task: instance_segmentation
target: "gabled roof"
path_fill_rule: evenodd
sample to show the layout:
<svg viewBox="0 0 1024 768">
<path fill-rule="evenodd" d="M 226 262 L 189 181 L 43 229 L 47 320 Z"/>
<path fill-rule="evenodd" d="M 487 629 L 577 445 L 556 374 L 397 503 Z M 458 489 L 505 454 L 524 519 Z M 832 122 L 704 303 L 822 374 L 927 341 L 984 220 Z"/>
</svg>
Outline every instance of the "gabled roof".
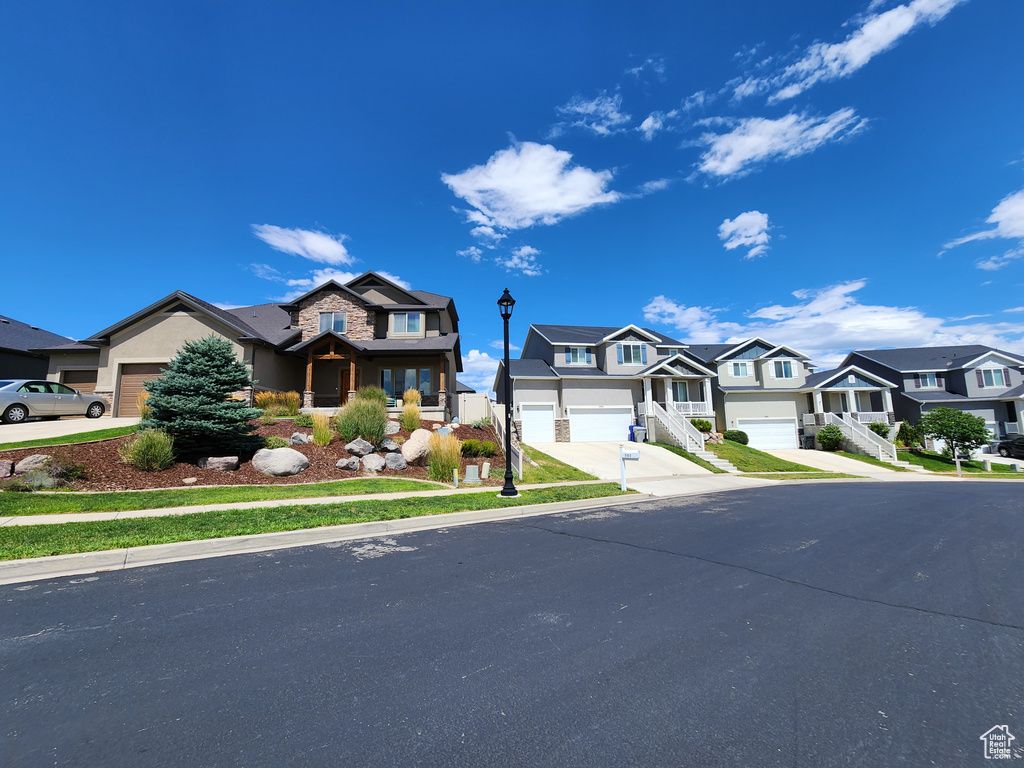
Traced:
<svg viewBox="0 0 1024 768">
<path fill-rule="evenodd" d="M 317 345 L 332 337 L 362 353 L 379 353 L 419 355 L 425 353 L 440 353 L 456 350 L 459 345 L 459 335 L 455 334 L 409 339 L 379 339 L 357 340 L 337 333 L 332 330 L 326 330 L 303 342 L 297 343 L 283 350 L 286 353 L 303 353 L 309 346 Z"/>
<path fill-rule="evenodd" d="M 785 345 L 778 345 L 758 357 L 757 359 L 763 359 L 773 357 L 778 352 L 783 350 L 792 353 L 792 356 L 799 359 L 808 359 L 808 356 L 789 346 Z"/>
<path fill-rule="evenodd" d="M 950 371 L 967 367 L 986 355 L 992 353 L 1000 355 L 1018 365 L 1024 365 L 1024 358 L 984 345 L 959 345 L 947 346 L 900 348 L 873 350 L 856 350 L 847 357 L 847 361 L 855 354 L 902 373 Z"/>
<path fill-rule="evenodd" d="M 284 343 L 295 336 L 301 334 L 301 330 L 290 328 L 290 314 L 277 304 L 269 303 L 258 305 L 234 308 L 226 311 L 250 327 L 259 334 L 258 338 L 270 342 L 276 346 Z"/>
<path fill-rule="evenodd" d="M 624 331 L 631 330 L 648 338 L 658 346 L 667 346 L 685 348 L 683 343 L 647 328 L 643 328 L 633 325 L 629 325 L 622 327 L 596 326 L 554 325 L 531 324 L 528 333 L 536 333 L 553 345 L 588 345 L 595 346 Z"/>
<path fill-rule="evenodd" d="M 807 376 L 805 380 L 805 386 L 816 389 L 824 387 L 833 381 L 853 373 L 861 377 L 875 382 L 880 386 L 894 389 L 898 386 L 874 374 L 870 373 L 854 365 L 847 365 L 839 368 L 814 373 Z"/>
<path fill-rule="evenodd" d="M 408 309 L 412 310 L 433 309 L 443 310 L 451 306 L 454 315 L 453 300 L 449 297 L 422 291 L 406 289 L 376 272 L 368 271 L 343 284 L 332 279 L 315 287 L 288 303 L 279 305 L 286 311 L 294 309 L 307 298 L 327 288 L 333 288 L 348 294 L 366 306 L 375 307 L 386 307 L 390 309 Z M 373 280 L 390 287 L 408 297 L 409 301 L 405 303 L 390 303 L 383 305 L 369 300 L 364 296 L 353 290 L 353 286 L 368 280 Z"/>
<path fill-rule="evenodd" d="M 734 348 L 736 344 L 691 344 L 687 349 L 688 354 L 706 364 L 712 363 L 716 361 L 727 351 Z"/>
<path fill-rule="evenodd" d="M 710 370 L 706 368 L 697 361 L 681 353 L 677 353 L 664 360 L 656 363 L 641 371 L 639 375 L 644 376 L 651 375 L 660 370 L 664 371 L 666 375 L 670 375 L 677 376 L 682 375 L 679 370 L 674 367 L 677 364 L 684 366 L 706 376 L 717 376 L 716 372 Z"/>
<path fill-rule="evenodd" d="M 33 350 L 39 350 L 58 345 L 73 343 L 75 342 L 71 339 L 16 320 L 12 318 L 0 315 L 0 349 L 18 352 L 28 353 Z"/>
</svg>

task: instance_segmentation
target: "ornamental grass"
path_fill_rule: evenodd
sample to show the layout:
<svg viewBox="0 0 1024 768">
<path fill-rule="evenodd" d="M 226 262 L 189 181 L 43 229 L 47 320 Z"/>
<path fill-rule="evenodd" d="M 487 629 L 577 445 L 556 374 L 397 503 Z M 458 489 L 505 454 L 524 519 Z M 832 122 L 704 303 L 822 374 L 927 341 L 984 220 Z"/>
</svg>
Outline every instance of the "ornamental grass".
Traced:
<svg viewBox="0 0 1024 768">
<path fill-rule="evenodd" d="M 336 417 L 336 427 L 341 436 L 346 442 L 350 442 L 358 437 L 363 439 L 375 446 L 379 446 L 384 438 L 387 419 L 387 412 L 385 404 L 375 397 L 367 398 L 356 397 L 346 405 Z"/>
<path fill-rule="evenodd" d="M 321 447 L 326 446 L 330 443 L 334 433 L 331 422 L 331 417 L 324 413 L 316 412 L 312 415 L 313 443 Z"/>
<path fill-rule="evenodd" d="M 403 412 L 399 417 L 399 421 L 404 429 L 411 432 L 421 427 L 421 415 L 420 408 L 418 404 L 406 402 L 403 408 Z"/>
<path fill-rule="evenodd" d="M 453 474 L 460 467 L 461 453 L 460 441 L 453 434 L 441 435 L 436 432 L 430 436 L 428 451 L 428 476 L 433 480 L 448 483 L 452 482 Z"/>
</svg>

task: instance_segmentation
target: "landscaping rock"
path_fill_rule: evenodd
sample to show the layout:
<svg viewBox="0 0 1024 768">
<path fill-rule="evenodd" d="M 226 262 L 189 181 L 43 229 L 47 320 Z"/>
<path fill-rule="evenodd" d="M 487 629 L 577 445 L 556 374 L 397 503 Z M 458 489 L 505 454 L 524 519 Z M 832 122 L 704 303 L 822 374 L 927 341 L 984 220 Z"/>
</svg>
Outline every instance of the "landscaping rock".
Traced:
<svg viewBox="0 0 1024 768">
<path fill-rule="evenodd" d="M 14 466 L 14 473 L 19 474 L 23 474 L 32 471 L 43 469 L 50 456 L 43 454 L 34 454 L 24 458 Z"/>
<path fill-rule="evenodd" d="M 311 441 L 310 435 L 304 433 L 294 432 L 289 439 L 289 444 L 294 445 L 302 445 L 309 444 Z"/>
<path fill-rule="evenodd" d="M 396 442 L 390 438 L 386 437 L 382 442 L 380 446 L 381 450 L 389 453 L 393 453 L 401 450 L 401 446 Z"/>
<path fill-rule="evenodd" d="M 400 453 L 387 453 L 384 458 L 387 469 L 395 471 L 401 471 L 407 469 L 407 462 Z"/>
<path fill-rule="evenodd" d="M 240 460 L 238 456 L 226 456 L 222 457 L 208 457 L 200 458 L 196 465 L 201 469 L 205 469 L 221 471 L 233 471 L 238 469 L 240 464 Z"/>
<path fill-rule="evenodd" d="M 190 478 L 184 478 L 182 481 L 183 485 L 193 485 L 197 482 L 197 478 L 193 477 L 188 477 Z"/>
<path fill-rule="evenodd" d="M 361 457 L 368 455 L 374 451 L 374 446 L 367 441 L 361 438 L 356 439 L 345 446 L 345 451 L 352 455 Z"/>
<path fill-rule="evenodd" d="M 14 462 L 9 460 L 0 460 L 0 479 L 6 479 L 12 475 L 14 466 Z"/>
<path fill-rule="evenodd" d="M 386 464 L 384 457 L 374 454 L 370 454 L 362 457 L 362 465 L 365 470 L 373 472 L 380 472 L 385 468 Z"/>
<path fill-rule="evenodd" d="M 401 453 L 403 457 L 409 465 L 416 465 L 425 462 L 429 448 L 429 442 L 431 435 L 430 431 L 423 429 L 417 429 L 412 434 L 408 440 L 401 447 Z"/>
<path fill-rule="evenodd" d="M 393 435 L 399 433 L 401 430 L 401 426 L 399 422 L 394 420 L 390 420 L 386 422 L 385 431 L 385 435 Z"/>
<path fill-rule="evenodd" d="M 339 459 L 336 464 L 337 468 L 339 469 L 351 471 L 358 471 L 360 467 L 360 458 L 357 456 L 353 456 L 348 458 Z"/>
<path fill-rule="evenodd" d="M 309 467 L 309 461 L 303 454 L 290 448 L 264 449 L 257 451 L 252 460 L 253 468 L 266 475 L 277 477 L 295 475 Z"/>
</svg>

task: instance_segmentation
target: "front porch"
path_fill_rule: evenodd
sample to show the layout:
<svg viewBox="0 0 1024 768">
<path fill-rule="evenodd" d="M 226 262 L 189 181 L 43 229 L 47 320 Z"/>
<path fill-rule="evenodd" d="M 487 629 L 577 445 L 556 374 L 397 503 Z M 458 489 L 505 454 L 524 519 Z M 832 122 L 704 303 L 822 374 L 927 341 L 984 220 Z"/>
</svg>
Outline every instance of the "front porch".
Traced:
<svg viewBox="0 0 1024 768">
<path fill-rule="evenodd" d="M 715 414 L 711 394 L 711 377 L 645 377 L 644 382 L 645 402 L 655 403 L 666 410 L 686 419 L 700 418 L 715 422 Z"/>
</svg>

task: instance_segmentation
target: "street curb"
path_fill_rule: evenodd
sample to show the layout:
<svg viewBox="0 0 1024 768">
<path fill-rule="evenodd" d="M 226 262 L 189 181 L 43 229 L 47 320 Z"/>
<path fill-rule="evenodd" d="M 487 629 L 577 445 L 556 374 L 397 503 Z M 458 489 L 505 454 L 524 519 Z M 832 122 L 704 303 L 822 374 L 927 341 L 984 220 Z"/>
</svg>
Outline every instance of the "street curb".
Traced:
<svg viewBox="0 0 1024 768">
<path fill-rule="evenodd" d="M 625 505 L 653 500 L 659 497 L 638 493 L 625 496 L 605 497 L 485 510 L 480 510 L 306 529 L 301 530 L 183 542 L 0 562 L 0 585 L 4 585 L 193 560 L 371 538 L 391 533 L 395 534 L 440 529 L 486 522 L 497 522 L 564 512 L 580 511 L 601 507 Z"/>
</svg>

